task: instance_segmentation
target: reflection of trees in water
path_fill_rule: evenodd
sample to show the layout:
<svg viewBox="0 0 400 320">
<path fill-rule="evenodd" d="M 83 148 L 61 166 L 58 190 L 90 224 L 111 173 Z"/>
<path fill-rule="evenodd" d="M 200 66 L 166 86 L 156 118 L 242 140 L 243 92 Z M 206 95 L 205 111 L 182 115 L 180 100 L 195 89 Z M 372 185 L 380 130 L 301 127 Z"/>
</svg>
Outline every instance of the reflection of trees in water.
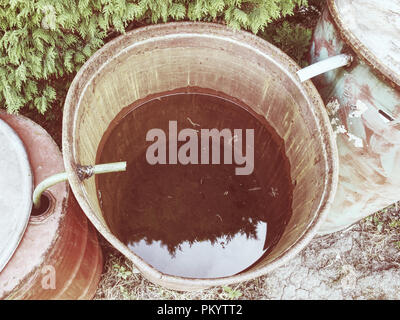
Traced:
<svg viewBox="0 0 400 320">
<path fill-rule="evenodd" d="M 265 247 L 270 247 L 278 240 L 286 222 L 291 217 L 291 191 L 290 166 L 288 160 L 282 153 L 283 141 L 265 121 L 256 117 L 238 105 L 214 96 L 190 94 L 192 95 L 174 95 L 151 101 L 129 113 L 116 127 L 111 130 L 108 138 L 102 138 L 104 149 L 99 148 L 98 163 L 104 163 L 118 161 L 128 161 L 128 172 L 95 176 L 102 196 L 102 207 L 108 226 L 124 243 L 132 243 L 144 240 L 148 243 L 159 240 L 173 255 L 183 242 L 210 241 L 214 243 L 221 237 L 226 237 L 225 243 L 241 232 L 249 238 L 255 238 L 257 223 L 264 220 L 269 224 Z M 238 129 L 255 128 L 254 171 L 250 176 L 238 176 L 234 174 L 235 165 L 150 165 L 146 162 L 145 151 L 150 143 L 145 141 L 146 134 L 149 129 L 159 128 L 168 133 L 168 120 L 177 120 L 179 130 L 191 126 L 188 118 L 200 124 L 202 128 L 223 130 L 223 128 Z M 278 190 L 279 197 L 271 196 L 271 188 Z"/>
<path fill-rule="evenodd" d="M 198 227 L 197 223 L 193 224 L 190 229 L 184 230 L 182 229 L 178 231 L 175 226 L 166 226 L 166 228 L 173 231 L 167 232 L 163 230 L 158 230 L 154 224 L 148 229 L 136 233 L 134 229 L 133 232 L 124 242 L 131 244 L 137 243 L 141 240 L 145 240 L 148 245 L 152 244 L 153 242 L 160 241 L 162 245 L 166 246 L 170 254 L 174 256 L 177 250 L 180 250 L 180 247 L 185 241 L 191 245 L 197 242 L 210 241 L 212 245 L 223 241 L 222 246 L 223 247 L 229 243 L 234 237 L 238 233 L 245 235 L 249 238 L 257 239 L 256 234 L 256 224 L 247 221 L 239 228 L 233 228 L 230 226 L 225 227 L 221 224 L 214 224 L 209 223 L 203 228 Z"/>
<path fill-rule="evenodd" d="M 98 180 L 102 195 L 103 209 L 107 223 L 112 231 L 126 244 L 133 244 L 145 239 L 147 245 L 159 240 L 167 248 L 170 254 L 174 255 L 184 241 L 192 244 L 196 242 L 209 241 L 213 244 L 222 236 L 226 245 L 237 234 L 242 234 L 249 238 L 256 239 L 257 234 L 256 230 L 258 222 L 263 221 L 269 223 L 264 249 L 273 247 L 279 239 L 286 223 L 291 215 L 292 189 L 288 176 L 282 173 L 287 172 L 285 161 L 276 161 L 274 165 L 264 166 L 260 163 L 269 163 L 267 154 L 263 157 L 256 159 L 255 170 L 251 175 L 239 176 L 234 174 L 236 165 L 148 165 L 144 155 L 128 162 L 127 172 L 110 175 L 99 175 Z M 260 181 L 259 177 L 273 177 Z"/>
<path fill-rule="evenodd" d="M 148 219 L 142 220 L 140 215 L 134 215 L 141 221 L 133 226 L 127 225 L 122 228 L 122 233 L 125 243 L 134 244 L 144 239 L 149 245 L 156 241 L 160 241 L 162 245 L 166 246 L 171 255 L 175 255 L 176 250 L 180 250 L 180 245 L 186 242 L 191 245 L 196 242 L 209 241 L 213 244 L 223 241 L 223 246 L 228 244 L 234 237 L 238 233 L 245 235 L 249 238 L 256 239 L 256 230 L 257 224 L 253 219 L 241 217 L 229 219 L 231 215 L 226 215 L 222 214 L 223 221 L 230 220 L 227 222 L 221 222 L 219 218 L 216 218 L 211 215 L 201 215 L 200 218 L 194 217 L 187 222 L 183 221 L 175 221 L 165 216 L 176 215 L 173 210 L 167 210 L 161 215 L 154 212 L 150 212 L 146 215 Z"/>
<path fill-rule="evenodd" d="M 256 239 L 257 235 L 256 228 L 259 221 L 268 221 L 274 216 L 283 216 L 277 211 L 283 209 L 285 197 L 274 199 L 268 193 L 269 188 L 261 188 L 254 174 L 246 176 L 234 176 L 234 166 L 229 165 L 215 166 L 208 165 L 186 166 L 177 165 L 171 166 L 153 166 L 137 161 L 133 164 L 128 164 L 126 179 L 119 179 L 119 194 L 121 198 L 118 208 L 119 214 L 109 218 L 115 232 L 124 243 L 134 244 L 144 239 L 148 245 L 158 240 L 169 249 L 170 254 L 174 255 L 180 244 L 186 242 L 190 244 L 203 241 L 209 241 L 213 244 L 221 238 L 225 245 L 237 234 L 242 234 L 249 238 Z M 273 230 L 268 230 L 268 240 L 273 236 Z"/>
</svg>

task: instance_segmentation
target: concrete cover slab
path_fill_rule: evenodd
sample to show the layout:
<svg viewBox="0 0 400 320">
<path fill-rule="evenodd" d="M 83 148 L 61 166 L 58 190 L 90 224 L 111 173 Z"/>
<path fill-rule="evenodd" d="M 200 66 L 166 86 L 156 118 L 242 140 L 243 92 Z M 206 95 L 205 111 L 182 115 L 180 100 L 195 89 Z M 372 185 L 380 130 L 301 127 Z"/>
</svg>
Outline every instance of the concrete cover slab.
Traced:
<svg viewBox="0 0 400 320">
<path fill-rule="evenodd" d="M 19 137 L 11 127 L 2 120 L 0 120 L 0 272 L 9 260 L 17 247 L 23 235 L 29 219 L 32 207 L 32 198 L 33 180 L 28 157 L 24 146 Z"/>
</svg>

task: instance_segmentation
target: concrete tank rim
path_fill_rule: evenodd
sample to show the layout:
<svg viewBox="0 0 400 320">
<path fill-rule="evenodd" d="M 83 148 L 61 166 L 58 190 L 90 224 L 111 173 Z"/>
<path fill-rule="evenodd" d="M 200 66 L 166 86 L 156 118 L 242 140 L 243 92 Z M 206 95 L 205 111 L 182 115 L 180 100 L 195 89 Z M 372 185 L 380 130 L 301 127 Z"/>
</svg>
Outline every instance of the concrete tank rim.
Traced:
<svg viewBox="0 0 400 320">
<path fill-rule="evenodd" d="M 27 152 L 22 141 L 14 129 L 4 120 L 0 119 L 0 130 L 9 140 L 2 140 L 2 145 L 7 144 L 13 149 L 8 152 L 13 151 L 20 161 L 18 168 L 14 167 L 14 169 L 20 170 L 21 177 L 25 177 L 23 180 L 19 181 L 18 185 L 24 184 L 25 188 L 20 188 L 18 193 L 20 196 L 18 203 L 23 203 L 23 207 L 16 221 L 14 219 L 14 226 L 8 225 L 11 229 L 8 234 L 11 234 L 11 238 L 0 241 L 0 251 L 2 254 L 0 257 L 0 273 L 12 257 L 15 251 L 16 251 L 28 225 L 29 220 L 32 208 L 33 176 Z M 2 225 L 3 231 L 7 226 Z M 11 223 L 13 221 L 7 220 Z"/>
<path fill-rule="evenodd" d="M 131 260 L 138 269 L 149 278 L 168 283 L 175 287 L 183 286 L 196 289 L 235 283 L 252 279 L 265 274 L 279 266 L 286 263 L 306 246 L 316 234 L 326 216 L 335 194 L 338 180 L 338 156 L 335 137 L 323 102 L 318 92 L 310 80 L 301 84 L 295 72 L 301 69 L 293 60 L 280 50 L 264 40 L 248 32 L 234 30 L 219 24 L 199 22 L 175 22 L 170 23 L 151 25 L 133 30 L 112 40 L 100 49 L 84 64 L 75 77 L 69 89 L 64 106 L 62 137 L 62 143 L 64 164 L 67 171 L 69 182 L 78 202 L 88 218 L 102 235 L 118 250 Z M 82 89 L 88 77 L 84 77 L 94 73 L 100 68 L 93 68 L 94 62 L 101 62 L 102 66 L 114 58 L 114 54 L 110 55 L 114 46 L 146 32 L 155 33 L 160 30 L 167 30 L 171 33 L 182 33 L 193 34 L 195 28 L 197 35 L 210 34 L 228 38 L 232 38 L 249 46 L 254 50 L 267 51 L 270 59 L 279 57 L 285 64 L 285 72 L 293 81 L 308 100 L 316 116 L 321 129 L 321 146 L 325 150 L 326 174 L 325 189 L 315 218 L 304 233 L 293 246 L 289 248 L 279 257 L 264 267 L 257 270 L 227 277 L 208 279 L 185 278 L 163 274 L 148 264 L 132 252 L 104 227 L 91 209 L 89 204 L 84 198 L 84 192 L 80 186 L 81 182 L 75 172 L 77 164 L 76 165 L 73 152 L 75 140 L 73 136 L 76 112 L 76 105 L 72 105 L 74 98 L 80 95 Z"/>
<path fill-rule="evenodd" d="M 380 59 L 362 42 L 346 24 L 343 19 L 339 10 L 336 4 L 336 0 L 328 0 L 327 5 L 329 11 L 332 17 L 336 27 L 345 43 L 364 61 L 371 67 L 372 71 L 380 77 L 384 81 L 390 84 L 390 85 L 400 91 L 400 74 L 393 71 L 385 62 Z"/>
</svg>

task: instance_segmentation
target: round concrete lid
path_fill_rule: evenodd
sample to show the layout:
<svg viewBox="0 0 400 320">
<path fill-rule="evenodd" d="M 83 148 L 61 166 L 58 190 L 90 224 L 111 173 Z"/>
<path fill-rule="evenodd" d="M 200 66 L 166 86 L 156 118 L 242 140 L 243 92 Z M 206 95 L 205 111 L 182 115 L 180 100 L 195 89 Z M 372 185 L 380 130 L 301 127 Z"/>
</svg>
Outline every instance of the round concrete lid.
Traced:
<svg viewBox="0 0 400 320">
<path fill-rule="evenodd" d="M 0 120 L 0 215 L 0 272 L 10 259 L 18 246 L 26 228 L 30 215 L 32 207 L 32 200 L 33 178 L 27 154 L 24 146 L 19 137 L 11 127 L 2 120 Z"/>
<path fill-rule="evenodd" d="M 349 46 L 375 69 L 376 69 L 387 79 L 396 86 L 400 87 L 400 0 L 330 0 L 328 3 L 330 11 L 344 38 Z"/>
</svg>

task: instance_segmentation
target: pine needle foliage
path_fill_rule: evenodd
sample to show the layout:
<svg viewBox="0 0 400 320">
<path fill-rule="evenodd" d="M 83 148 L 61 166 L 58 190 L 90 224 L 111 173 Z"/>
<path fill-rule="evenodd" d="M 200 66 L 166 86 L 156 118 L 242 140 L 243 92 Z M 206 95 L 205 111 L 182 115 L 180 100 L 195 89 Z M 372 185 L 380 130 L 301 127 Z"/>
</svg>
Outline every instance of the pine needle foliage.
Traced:
<svg viewBox="0 0 400 320">
<path fill-rule="evenodd" d="M 108 40 L 110 33 L 124 33 L 131 21 L 143 21 L 150 23 L 185 20 L 202 21 L 221 21 L 231 27 L 249 30 L 255 33 L 265 28 L 270 22 L 283 16 L 292 14 L 296 6 L 307 5 L 307 0 L 0 0 L 0 106 L 6 108 L 11 113 L 16 113 L 23 107 L 33 108 L 43 114 L 58 100 L 63 100 L 70 79 L 88 58 Z"/>
<path fill-rule="evenodd" d="M 302 67 L 308 66 L 307 58 L 306 56 L 309 50 L 312 34 L 312 29 L 303 26 L 296 23 L 292 23 L 287 21 L 283 21 L 283 22 L 277 25 L 271 26 L 273 25 L 268 26 L 264 31 L 259 33 L 259 36 L 270 42 L 279 48 L 286 53 L 293 59 Z"/>
</svg>

